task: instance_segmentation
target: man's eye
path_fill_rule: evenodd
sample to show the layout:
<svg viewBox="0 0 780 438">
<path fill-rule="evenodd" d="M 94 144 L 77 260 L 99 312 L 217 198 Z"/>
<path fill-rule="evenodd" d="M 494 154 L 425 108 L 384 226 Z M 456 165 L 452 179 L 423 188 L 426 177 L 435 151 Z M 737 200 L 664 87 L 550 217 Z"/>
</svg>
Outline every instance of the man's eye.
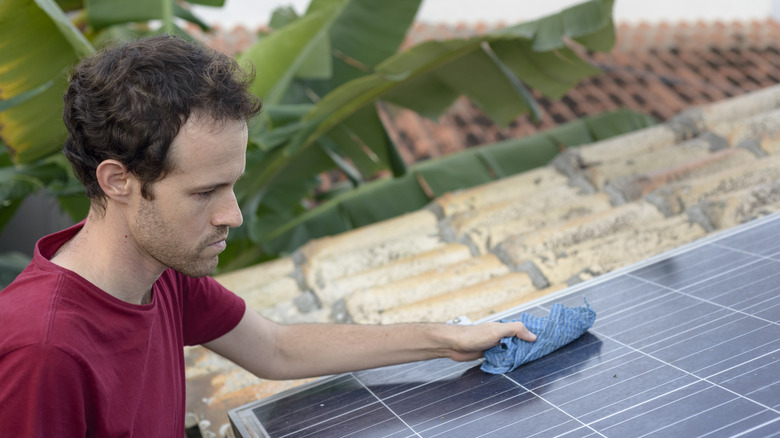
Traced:
<svg viewBox="0 0 780 438">
<path fill-rule="evenodd" d="M 213 192 L 213 190 L 207 190 L 209 191 L 205 191 L 197 193 L 198 196 L 202 198 L 208 198 Z"/>
</svg>

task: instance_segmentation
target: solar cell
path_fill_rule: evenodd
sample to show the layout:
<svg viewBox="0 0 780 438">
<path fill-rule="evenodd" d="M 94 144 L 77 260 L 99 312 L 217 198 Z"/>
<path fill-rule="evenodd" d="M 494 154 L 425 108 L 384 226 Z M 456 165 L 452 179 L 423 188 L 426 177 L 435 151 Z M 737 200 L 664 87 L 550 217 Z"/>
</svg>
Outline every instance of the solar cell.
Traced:
<svg viewBox="0 0 780 438">
<path fill-rule="evenodd" d="M 722 436 L 767 437 L 780 436 L 780 214 L 776 214 L 574 287 L 490 319 L 515 319 L 524 311 L 544 317 L 555 302 L 578 307 L 585 297 L 599 315 L 589 332 L 565 347 L 503 375 L 489 375 L 479 370 L 479 362 L 458 363 L 443 359 L 381 368 L 331 377 L 228 412 L 238 437 L 321 437 L 617 437 Z"/>
</svg>

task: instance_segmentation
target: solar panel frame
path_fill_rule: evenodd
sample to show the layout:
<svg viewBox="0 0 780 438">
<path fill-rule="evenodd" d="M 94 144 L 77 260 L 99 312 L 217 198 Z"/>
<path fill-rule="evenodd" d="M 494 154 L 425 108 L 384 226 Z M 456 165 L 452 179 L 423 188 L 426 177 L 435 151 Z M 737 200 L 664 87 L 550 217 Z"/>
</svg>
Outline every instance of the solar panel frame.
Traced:
<svg viewBox="0 0 780 438">
<path fill-rule="evenodd" d="M 780 239 L 767 238 L 780 235 L 780 212 L 724 232 L 717 233 L 674 250 L 478 321 L 516 319 L 522 311 L 544 316 L 554 302 L 577 307 L 586 298 L 599 315 L 590 331 L 564 348 L 503 375 L 494 376 L 479 371 L 480 361 L 461 363 L 441 359 L 332 376 L 229 411 L 229 417 L 238 437 L 360 436 L 403 437 L 454 436 L 524 436 L 780 436 Z"/>
</svg>

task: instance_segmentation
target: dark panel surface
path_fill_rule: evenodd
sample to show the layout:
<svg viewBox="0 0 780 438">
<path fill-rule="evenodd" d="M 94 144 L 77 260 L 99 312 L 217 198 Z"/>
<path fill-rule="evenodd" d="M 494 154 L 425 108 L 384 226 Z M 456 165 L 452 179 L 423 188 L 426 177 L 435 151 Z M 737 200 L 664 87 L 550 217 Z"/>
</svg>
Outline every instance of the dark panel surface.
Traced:
<svg viewBox="0 0 780 438">
<path fill-rule="evenodd" d="M 463 363 L 441 360 L 401 365 L 337 376 L 229 412 L 236 429 L 247 436 L 295 437 L 482 437 L 633 437 L 708 436 L 780 437 L 780 218 L 779 214 L 616 273 L 576 287 L 539 302 L 499 316 L 504 319 L 516 319 L 522 311 L 546 316 L 554 302 L 579 307 L 585 297 L 599 316 L 590 331 L 564 348 L 503 375 L 488 375 L 479 369 L 480 362 Z"/>
</svg>

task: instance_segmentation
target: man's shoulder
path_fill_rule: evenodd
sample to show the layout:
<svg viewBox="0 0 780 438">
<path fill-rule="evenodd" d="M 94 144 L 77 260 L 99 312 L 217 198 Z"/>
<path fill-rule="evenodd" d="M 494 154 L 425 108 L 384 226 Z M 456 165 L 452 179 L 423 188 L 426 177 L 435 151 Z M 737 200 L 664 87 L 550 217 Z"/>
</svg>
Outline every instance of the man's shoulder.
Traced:
<svg viewBox="0 0 780 438">
<path fill-rule="evenodd" d="M 63 280 L 63 274 L 55 271 L 40 269 L 32 262 L 17 277 L 12 283 L 0 291 L 0 320 L 6 321 L 15 318 L 27 318 L 33 315 L 41 315 L 52 299 Z"/>
<path fill-rule="evenodd" d="M 0 292 L 0 316 L 5 336 L 0 337 L 0 356 L 16 349 L 37 345 L 56 345 L 58 339 L 71 338 L 83 323 L 91 318 L 84 299 L 80 300 L 85 305 L 83 309 L 78 308 L 77 294 L 72 291 L 77 288 L 65 272 L 37 268 L 33 263 L 24 271 L 7 287 Z M 71 297 L 63 299 L 63 295 Z"/>
<path fill-rule="evenodd" d="M 3 323 L 5 334 L 0 341 L 0 353 L 27 345 L 37 344 L 47 331 L 47 322 L 53 299 L 56 294 L 57 285 L 61 280 L 60 275 L 53 272 L 37 269 L 32 265 L 26 268 L 12 283 L 0 292 L 0 319 Z"/>
</svg>

